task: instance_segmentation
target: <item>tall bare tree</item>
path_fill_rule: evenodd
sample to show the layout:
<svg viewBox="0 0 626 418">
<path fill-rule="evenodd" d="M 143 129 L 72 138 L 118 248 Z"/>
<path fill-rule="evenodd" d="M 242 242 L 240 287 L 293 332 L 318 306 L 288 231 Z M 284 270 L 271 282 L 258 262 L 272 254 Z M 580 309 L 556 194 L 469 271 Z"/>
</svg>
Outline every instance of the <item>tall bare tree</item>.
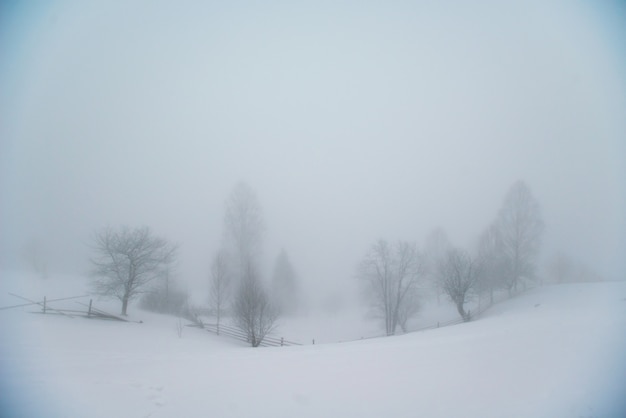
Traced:
<svg viewBox="0 0 626 418">
<path fill-rule="evenodd" d="M 229 249 L 234 258 L 233 263 L 237 280 L 247 274 L 246 269 L 250 263 L 256 263 L 260 254 L 265 227 L 263 220 L 261 208 L 256 195 L 252 189 L 246 183 L 240 183 L 235 186 L 226 203 L 226 211 L 224 221 L 224 246 Z"/>
<path fill-rule="evenodd" d="M 437 271 L 440 260 L 443 259 L 447 252 L 452 246 L 444 229 L 438 227 L 431 231 L 424 242 L 424 255 L 426 270 L 427 283 L 436 294 L 438 305 L 440 302 L 440 298 L 442 289 L 439 285 L 439 280 Z"/>
<path fill-rule="evenodd" d="M 461 249 L 453 248 L 448 251 L 443 259 L 439 261 L 438 272 L 442 289 L 456 306 L 458 312 L 465 322 L 471 319 L 470 312 L 465 310 L 464 304 L 468 301 L 472 290 L 476 283 L 479 276 L 480 266 L 477 260 L 471 257 L 469 253 Z"/>
<path fill-rule="evenodd" d="M 96 291 L 102 295 L 118 298 L 122 303 L 122 314 L 126 315 L 129 302 L 147 289 L 148 283 L 163 275 L 167 268 L 176 258 L 177 247 L 164 239 L 154 236 L 148 227 L 133 228 L 123 227 L 116 229 L 107 227 L 93 234 L 93 249 L 95 254 L 91 261 L 93 268 L 92 274 L 95 279 L 94 283 Z"/>
<path fill-rule="evenodd" d="M 415 245 L 407 242 L 399 242 L 395 245 L 389 245 L 387 241 L 381 239 L 373 245 L 359 265 L 357 271 L 357 275 L 362 281 L 373 306 L 383 318 L 387 335 L 395 334 L 397 326 L 401 324 L 403 328 L 410 316 L 415 314 L 418 310 L 412 305 L 417 303 L 418 284 L 424 273 L 424 265 L 423 260 Z"/>
<path fill-rule="evenodd" d="M 230 298 L 232 286 L 231 279 L 231 275 L 229 269 L 228 257 L 225 250 L 220 250 L 215 254 L 211 266 L 210 295 L 211 306 L 216 310 L 216 317 L 218 328 L 219 326 L 221 317 L 224 310 L 227 305 Z"/>
<path fill-rule="evenodd" d="M 258 347 L 262 342 L 266 335 L 272 331 L 275 327 L 278 316 L 278 312 L 272 305 L 269 298 L 257 276 L 256 271 L 253 265 L 249 265 L 246 270 L 246 273 L 239 284 L 239 288 L 235 296 L 233 307 L 233 313 L 236 325 L 240 329 L 245 332 L 252 347 Z"/>
<path fill-rule="evenodd" d="M 535 278 L 536 262 L 539 252 L 544 226 L 538 201 L 534 198 L 528 186 L 522 181 L 518 181 L 512 185 L 505 198 L 503 205 L 499 212 L 497 222 L 501 240 L 501 247 L 509 270 L 506 276 L 506 286 L 510 294 L 518 289 L 520 282 L 524 279 L 531 279 Z"/>
<path fill-rule="evenodd" d="M 224 245 L 232 251 L 233 257 L 232 263 L 235 281 L 236 290 L 232 309 L 236 325 L 248 335 L 249 340 L 254 347 L 258 346 L 267 333 L 274 328 L 277 315 L 277 311 L 272 305 L 259 277 L 259 269 L 262 241 L 265 229 L 260 205 L 256 196 L 252 189 L 244 183 L 239 183 L 232 192 L 226 203 L 226 212 L 224 220 Z"/>
<path fill-rule="evenodd" d="M 481 268 L 475 286 L 477 292 L 481 298 L 485 294 L 489 294 L 489 303 L 493 305 L 494 291 L 504 287 L 503 279 L 505 278 L 509 269 L 507 265 L 507 259 L 504 255 L 502 244 L 502 239 L 498 225 L 494 223 L 488 226 L 479 237 L 478 244 L 478 260 L 481 264 Z"/>
</svg>

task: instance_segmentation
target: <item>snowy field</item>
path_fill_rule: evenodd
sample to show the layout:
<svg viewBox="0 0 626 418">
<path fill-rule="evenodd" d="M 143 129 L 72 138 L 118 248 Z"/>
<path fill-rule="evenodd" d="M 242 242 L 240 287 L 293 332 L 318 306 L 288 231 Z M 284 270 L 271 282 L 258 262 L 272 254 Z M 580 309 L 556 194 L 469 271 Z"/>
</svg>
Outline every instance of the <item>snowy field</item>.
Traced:
<svg viewBox="0 0 626 418">
<path fill-rule="evenodd" d="M 37 310 L 31 307 L 0 311 L 1 399 L 2 417 L 285 417 L 586 417 L 626 417 L 626 282 L 542 286 L 493 307 L 474 322 L 394 337 L 337 343 L 381 332 L 374 322 L 342 311 L 323 317 L 309 317 L 283 321 L 279 334 L 305 341 L 312 337 L 323 344 L 254 349 L 196 328 L 185 328 L 180 338 L 176 332 L 176 318 L 144 312 L 133 306 L 129 318 L 144 321 L 127 323 L 28 313 Z M 66 278 L 41 279 L 5 273 L 0 281 L 0 307 L 21 303 L 7 292 L 13 292 L 34 299 L 73 296 L 86 291 L 86 283 Z M 98 307 L 116 313 L 120 308 L 114 303 L 96 301 Z M 55 307 L 81 308 L 74 300 L 51 305 Z M 426 306 L 424 316 L 435 311 Z M 437 314 L 448 315 L 451 311 L 442 310 Z"/>
</svg>

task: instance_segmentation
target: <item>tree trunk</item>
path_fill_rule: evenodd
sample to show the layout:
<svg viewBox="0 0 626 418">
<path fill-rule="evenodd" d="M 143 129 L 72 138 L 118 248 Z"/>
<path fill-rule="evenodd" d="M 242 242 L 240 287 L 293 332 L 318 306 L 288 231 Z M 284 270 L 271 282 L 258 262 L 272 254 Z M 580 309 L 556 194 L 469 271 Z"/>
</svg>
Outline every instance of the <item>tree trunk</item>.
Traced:
<svg viewBox="0 0 626 418">
<path fill-rule="evenodd" d="M 469 321 L 469 317 L 468 313 L 466 313 L 464 309 L 463 302 L 457 302 L 456 305 L 458 313 L 459 313 L 465 322 L 467 322 Z"/>
<path fill-rule="evenodd" d="M 122 315 L 127 316 L 127 312 L 128 300 L 129 299 L 128 296 L 124 296 L 122 300 Z"/>
</svg>

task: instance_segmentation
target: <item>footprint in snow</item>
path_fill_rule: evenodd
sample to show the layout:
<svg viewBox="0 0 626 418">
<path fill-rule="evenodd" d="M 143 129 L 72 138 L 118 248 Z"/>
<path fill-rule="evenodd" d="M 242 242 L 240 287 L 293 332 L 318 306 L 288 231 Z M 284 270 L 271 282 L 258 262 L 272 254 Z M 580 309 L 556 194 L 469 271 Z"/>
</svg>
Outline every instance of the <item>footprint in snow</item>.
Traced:
<svg viewBox="0 0 626 418">
<path fill-rule="evenodd" d="M 150 386 L 149 388 L 150 392 L 148 396 L 147 395 L 147 399 L 153 402 L 155 406 L 161 407 L 167 404 L 165 400 L 162 396 L 162 392 L 164 388 L 163 386 Z"/>
</svg>

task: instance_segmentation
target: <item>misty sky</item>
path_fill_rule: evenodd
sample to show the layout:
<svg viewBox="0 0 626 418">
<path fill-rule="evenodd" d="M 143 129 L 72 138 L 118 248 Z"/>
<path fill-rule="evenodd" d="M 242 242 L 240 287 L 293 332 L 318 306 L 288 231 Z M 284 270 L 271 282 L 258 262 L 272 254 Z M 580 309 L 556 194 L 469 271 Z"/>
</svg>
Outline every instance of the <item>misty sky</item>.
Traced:
<svg viewBox="0 0 626 418">
<path fill-rule="evenodd" d="M 89 234 L 106 225 L 146 226 L 181 245 L 180 276 L 191 284 L 207 281 L 210 258 L 220 243 L 225 198 L 239 181 L 247 182 L 256 192 L 266 217 L 266 271 L 282 247 L 288 252 L 302 280 L 331 287 L 353 281 L 355 264 L 377 237 L 422 241 L 435 226 L 444 228 L 454 243 L 469 247 L 494 218 L 511 183 L 523 178 L 541 204 L 546 227 L 543 256 L 562 251 L 583 261 L 610 279 L 624 278 L 626 256 L 626 8 L 620 2 L 431 2 L 185 2 L 151 1 L 117 2 L 59 1 L 31 9 L 18 2 L 4 2 L 0 9 L 0 258 L 3 268 L 15 268 L 27 248 L 37 247 L 51 272 L 87 272 Z"/>
</svg>

